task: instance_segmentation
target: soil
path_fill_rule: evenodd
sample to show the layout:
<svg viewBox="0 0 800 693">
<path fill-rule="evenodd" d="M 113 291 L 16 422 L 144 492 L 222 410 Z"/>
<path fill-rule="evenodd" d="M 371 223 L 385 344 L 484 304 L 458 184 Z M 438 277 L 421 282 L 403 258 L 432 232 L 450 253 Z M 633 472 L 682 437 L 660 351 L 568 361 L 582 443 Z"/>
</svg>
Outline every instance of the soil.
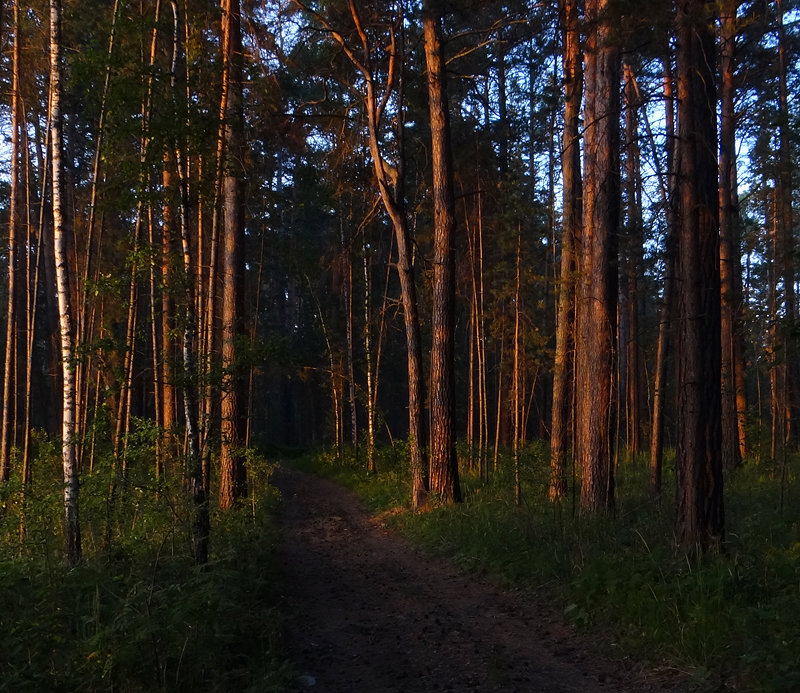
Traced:
<svg viewBox="0 0 800 693">
<path fill-rule="evenodd" d="M 464 573 L 438 558 L 425 554 L 371 515 L 351 492 L 330 480 L 280 467 L 274 479 L 284 498 L 279 521 L 283 539 L 278 553 L 287 648 L 295 670 L 295 690 L 313 693 L 362 693 L 494 691 L 685 691 L 671 672 L 654 672 L 626 657 L 612 655 L 613 645 L 606 636 L 595 635 L 594 641 L 565 625 L 560 609 L 544 596 L 530 591 L 505 589 L 485 579 Z"/>
</svg>

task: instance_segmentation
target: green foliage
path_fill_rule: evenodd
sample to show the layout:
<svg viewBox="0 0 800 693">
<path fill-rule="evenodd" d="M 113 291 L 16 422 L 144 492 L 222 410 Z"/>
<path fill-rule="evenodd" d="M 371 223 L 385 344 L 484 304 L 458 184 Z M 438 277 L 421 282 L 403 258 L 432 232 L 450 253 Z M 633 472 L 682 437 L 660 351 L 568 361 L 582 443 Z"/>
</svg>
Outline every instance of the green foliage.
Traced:
<svg viewBox="0 0 800 693">
<path fill-rule="evenodd" d="M 751 464 L 726 479 L 728 534 L 723 553 L 687 556 L 674 549 L 671 458 L 667 456 L 663 505 L 652 504 L 647 495 L 647 465 L 638 459 L 619 467 L 617 483 L 617 509 L 614 516 L 582 518 L 570 498 L 558 506 L 547 502 L 548 452 L 544 445 L 524 448 L 520 459 L 523 484 L 523 505 L 514 505 L 512 461 L 505 455 L 488 483 L 483 483 L 466 469 L 461 469 L 465 503 L 433 508 L 426 512 L 393 514 L 391 522 L 428 550 L 447 557 L 470 572 L 490 574 L 512 584 L 520 584 L 556 598 L 566 618 L 578 626 L 610 629 L 619 646 L 640 656 L 690 673 L 701 690 L 729 686 L 744 690 L 796 690 L 800 683 L 800 624 L 796 617 L 800 600 L 800 507 L 795 501 L 799 489 L 796 477 L 790 474 L 782 495 L 788 499 L 781 513 L 781 468 Z M 397 500 L 383 490 L 389 478 L 368 475 L 350 458 L 343 464 L 330 452 L 317 458 L 316 468 L 327 469 L 362 495 L 376 509 L 397 508 Z M 392 473 L 406 473 L 401 464 Z"/>
<path fill-rule="evenodd" d="M 48 440 L 38 439 L 33 484 L 24 495 L 17 479 L 3 487 L 0 521 L 0 607 L 4 624 L 0 637 L 3 659 L 0 691 L 190 690 L 193 686 L 212 691 L 281 691 L 288 680 L 287 665 L 280 659 L 273 558 L 275 534 L 271 523 L 278 497 L 268 480 L 273 466 L 250 451 L 246 454 L 252 492 L 248 503 L 212 519 L 212 556 L 203 570 L 193 564 L 190 540 L 191 504 L 180 479 L 157 479 L 151 475 L 154 430 L 140 422 L 129 442 L 129 471 L 116 476 L 110 459 L 98 459 L 93 471 L 82 475 L 81 505 L 85 560 L 70 570 L 62 559 L 61 516 L 63 509 L 58 473 L 58 449 Z M 111 478 L 117 478 L 115 493 L 111 494 Z M 25 532 L 19 531 L 24 516 Z"/>
</svg>

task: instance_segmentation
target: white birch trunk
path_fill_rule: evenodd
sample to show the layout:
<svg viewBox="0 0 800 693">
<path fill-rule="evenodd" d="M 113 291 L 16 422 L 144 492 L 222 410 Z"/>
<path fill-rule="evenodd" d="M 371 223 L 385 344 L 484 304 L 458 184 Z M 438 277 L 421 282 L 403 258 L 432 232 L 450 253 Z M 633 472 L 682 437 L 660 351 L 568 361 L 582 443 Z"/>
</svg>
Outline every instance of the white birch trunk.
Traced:
<svg viewBox="0 0 800 693">
<path fill-rule="evenodd" d="M 62 447 L 64 486 L 66 556 L 71 565 L 77 563 L 81 557 L 81 547 L 78 508 L 79 485 L 77 463 L 77 443 L 75 439 L 76 401 L 75 397 L 76 373 L 74 354 L 72 308 L 70 299 L 67 248 L 68 234 L 72 232 L 65 223 L 62 199 L 62 164 L 61 159 L 62 139 L 60 105 L 61 77 L 61 55 L 60 36 L 61 0 L 50 0 L 50 120 L 52 176 L 52 202 L 57 301 L 58 307 L 63 379 L 62 418 Z"/>
</svg>

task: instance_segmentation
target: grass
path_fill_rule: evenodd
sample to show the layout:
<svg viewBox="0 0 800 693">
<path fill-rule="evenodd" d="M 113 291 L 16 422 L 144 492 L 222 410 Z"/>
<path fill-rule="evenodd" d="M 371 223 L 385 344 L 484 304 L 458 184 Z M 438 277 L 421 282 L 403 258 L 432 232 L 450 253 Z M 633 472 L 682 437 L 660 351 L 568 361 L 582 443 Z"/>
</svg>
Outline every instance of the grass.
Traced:
<svg viewBox="0 0 800 693">
<path fill-rule="evenodd" d="M 488 484 L 481 482 L 467 470 L 462 470 L 464 504 L 436 507 L 425 513 L 398 512 L 390 520 L 428 551 L 445 556 L 467 570 L 554 594 L 561 604 L 566 617 L 582 628 L 598 627 L 611 632 L 618 645 L 644 659 L 688 673 L 701 690 L 791 691 L 800 689 L 800 547 L 800 489 L 792 473 L 784 490 L 786 501 L 781 508 L 781 469 L 751 463 L 726 478 L 727 535 L 723 553 L 687 556 L 674 548 L 672 471 L 667 465 L 663 506 L 657 507 L 647 497 L 647 466 L 640 460 L 620 466 L 617 482 L 617 507 L 613 517 L 586 518 L 575 512 L 571 500 L 555 507 L 546 500 L 548 451 L 540 445 L 526 449 L 522 457 L 523 506 L 514 505 L 510 462 L 504 459 Z M 377 511 L 407 506 L 408 486 L 403 454 L 383 450 L 374 476 L 363 471 L 363 461 L 339 460 L 327 453 L 306 460 L 306 464 L 351 486 Z"/>
<path fill-rule="evenodd" d="M 107 505 L 109 470 L 101 465 L 91 474 L 84 474 L 81 492 L 85 558 L 73 569 L 63 562 L 60 533 L 60 486 L 55 482 L 48 484 L 48 465 L 57 467 L 57 452 L 44 449 L 36 460 L 35 483 L 25 505 L 27 532 L 19 535 L 20 493 L 13 480 L 2 489 L 3 512 L 0 516 L 0 610 L 3 626 L 0 630 L 0 691 L 182 691 L 194 688 L 210 691 L 285 691 L 289 673 L 281 654 L 273 564 L 274 528 L 272 523 L 277 497 L 268 484 L 270 465 L 252 456 L 249 463 L 255 491 L 246 504 L 212 520 L 212 557 L 206 569 L 198 569 L 191 560 L 188 504 L 179 478 L 172 483 L 151 478 L 143 467 L 133 470 L 113 509 Z"/>
</svg>

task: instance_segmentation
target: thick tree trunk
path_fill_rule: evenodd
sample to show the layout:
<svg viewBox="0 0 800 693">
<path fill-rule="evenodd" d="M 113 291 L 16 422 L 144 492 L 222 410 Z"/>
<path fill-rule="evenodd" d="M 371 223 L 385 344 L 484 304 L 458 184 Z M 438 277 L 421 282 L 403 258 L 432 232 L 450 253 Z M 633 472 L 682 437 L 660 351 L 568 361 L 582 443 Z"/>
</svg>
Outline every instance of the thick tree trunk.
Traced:
<svg viewBox="0 0 800 693">
<path fill-rule="evenodd" d="M 677 14 L 679 193 L 677 277 L 679 318 L 677 361 L 678 404 L 676 467 L 677 499 L 676 534 L 679 545 L 688 550 L 696 546 L 705 548 L 718 545 L 724 534 L 723 490 L 721 450 L 720 339 L 720 274 L 716 140 L 716 101 L 713 20 L 710 7 L 702 0 L 689 0 L 678 6 Z"/>
<path fill-rule="evenodd" d="M 561 245 L 560 274 L 557 293 L 556 342 L 554 363 L 549 497 L 552 501 L 560 499 L 567 495 L 567 459 L 570 447 L 572 417 L 571 412 L 575 327 L 576 238 L 581 224 L 582 212 L 582 182 L 580 170 L 580 111 L 583 80 L 578 5 L 577 0 L 562 0 L 564 31 L 564 48 L 563 59 L 565 110 L 562 155 L 562 205 L 563 213 Z"/>
<path fill-rule="evenodd" d="M 242 47 L 239 0 L 226 0 L 223 4 L 223 33 L 228 37 L 223 42 L 227 49 L 224 57 L 225 69 L 228 74 L 228 94 L 225 125 L 225 164 L 223 170 L 223 266 L 222 335 L 222 358 L 223 374 L 221 408 L 221 433 L 219 506 L 224 509 L 230 508 L 238 498 L 246 495 L 246 480 L 243 449 L 243 407 L 245 399 L 242 395 L 242 379 L 238 372 L 236 340 L 242 333 L 242 289 L 244 270 L 244 238 L 242 161 L 243 141 Z"/>
<path fill-rule="evenodd" d="M 455 264 L 454 239 L 455 226 L 453 180 L 445 67 L 442 41 L 441 14 L 436 0 L 425 0 L 423 4 L 423 23 L 429 100 L 434 209 L 434 230 L 433 285 L 430 412 L 431 428 L 430 489 L 444 502 L 459 502 L 461 498 L 455 443 L 454 343 Z"/>
<path fill-rule="evenodd" d="M 614 378 L 616 357 L 617 253 L 620 201 L 619 180 L 619 57 L 617 49 L 612 45 L 611 29 L 603 19 L 608 0 L 589 0 L 586 5 L 586 17 L 589 30 L 585 55 L 585 78 L 586 82 L 583 209 L 584 233 L 580 267 L 581 278 L 576 346 L 577 372 L 576 451 L 581 474 L 581 505 L 584 511 L 593 512 L 613 506 L 614 496 Z"/>
<path fill-rule="evenodd" d="M 63 187 L 61 154 L 63 145 L 61 123 L 61 4 L 60 0 L 50 0 L 50 128 L 52 179 L 52 202 L 57 295 L 61 344 L 61 358 L 63 378 L 62 419 L 62 455 L 63 463 L 66 555 L 69 563 L 75 565 L 81 559 L 81 540 L 78 510 L 79 484 L 77 464 L 77 442 L 75 438 L 76 406 L 74 345 L 73 340 L 73 311 L 70 298 L 69 273 L 69 264 L 66 252 L 72 230 L 65 223 L 62 198 Z"/>
</svg>

